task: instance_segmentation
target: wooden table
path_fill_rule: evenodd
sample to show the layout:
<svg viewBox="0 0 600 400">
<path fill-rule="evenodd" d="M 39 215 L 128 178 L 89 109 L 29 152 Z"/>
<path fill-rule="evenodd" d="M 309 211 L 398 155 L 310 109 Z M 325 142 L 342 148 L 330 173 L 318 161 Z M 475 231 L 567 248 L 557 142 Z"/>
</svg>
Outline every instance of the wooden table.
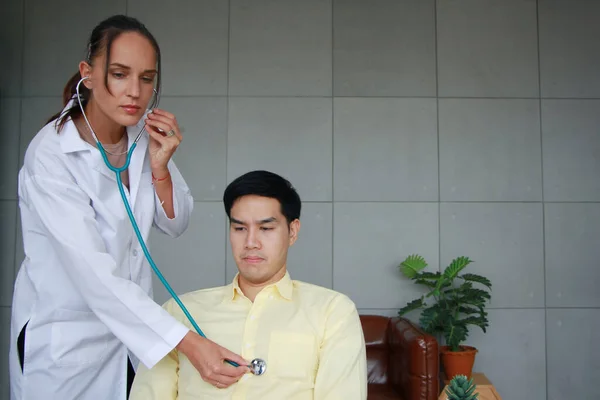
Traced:
<svg viewBox="0 0 600 400">
<path fill-rule="evenodd" d="M 479 393 L 478 400 L 502 400 L 502 399 L 489 379 L 482 373 L 473 373 L 472 376 L 474 383 L 476 386 L 475 393 Z M 448 397 L 445 392 L 448 384 L 449 384 L 449 380 L 444 377 L 443 379 L 445 386 L 442 390 L 438 400 L 448 400 Z"/>
</svg>

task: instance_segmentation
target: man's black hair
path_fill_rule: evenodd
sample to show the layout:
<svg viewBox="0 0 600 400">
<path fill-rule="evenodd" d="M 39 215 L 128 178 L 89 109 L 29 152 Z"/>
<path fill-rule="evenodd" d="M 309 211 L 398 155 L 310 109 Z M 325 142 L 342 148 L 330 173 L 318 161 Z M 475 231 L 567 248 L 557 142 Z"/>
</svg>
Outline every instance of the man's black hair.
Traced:
<svg viewBox="0 0 600 400">
<path fill-rule="evenodd" d="M 228 218 L 231 218 L 230 212 L 235 201 L 244 196 L 251 195 L 273 198 L 279 201 L 282 213 L 289 224 L 294 220 L 300 218 L 301 208 L 301 200 L 296 190 L 288 180 L 274 173 L 263 170 L 255 170 L 247 173 L 237 178 L 228 185 L 224 192 L 223 199 L 225 210 Z"/>
</svg>

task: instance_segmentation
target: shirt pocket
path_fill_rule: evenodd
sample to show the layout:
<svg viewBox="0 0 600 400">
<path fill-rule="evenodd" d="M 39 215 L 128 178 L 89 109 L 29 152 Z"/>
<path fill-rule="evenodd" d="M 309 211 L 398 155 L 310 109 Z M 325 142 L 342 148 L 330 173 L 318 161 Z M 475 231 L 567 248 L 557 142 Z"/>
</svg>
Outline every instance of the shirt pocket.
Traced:
<svg viewBox="0 0 600 400">
<path fill-rule="evenodd" d="M 313 334 L 282 331 L 275 331 L 271 333 L 269 345 L 267 365 L 267 370 L 279 378 L 285 378 L 303 381 L 305 380 L 310 381 L 314 380 L 318 364 L 317 338 Z"/>
</svg>

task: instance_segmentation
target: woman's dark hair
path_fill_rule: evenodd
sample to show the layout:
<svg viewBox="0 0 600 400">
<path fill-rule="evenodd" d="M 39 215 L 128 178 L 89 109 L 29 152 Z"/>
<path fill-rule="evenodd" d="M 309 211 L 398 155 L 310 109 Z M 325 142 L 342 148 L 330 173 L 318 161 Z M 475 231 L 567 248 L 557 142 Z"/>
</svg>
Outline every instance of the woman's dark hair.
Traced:
<svg viewBox="0 0 600 400">
<path fill-rule="evenodd" d="M 94 59 L 104 51 L 106 52 L 106 57 L 104 77 L 104 82 L 106 89 L 110 92 L 108 85 L 108 67 L 110 63 L 110 59 L 111 47 L 114 40 L 123 33 L 130 32 L 137 32 L 148 39 L 156 52 L 158 68 L 157 81 L 157 91 L 160 92 L 161 78 L 161 55 L 159 46 L 155 38 L 143 24 L 136 19 L 125 15 L 115 15 L 102 21 L 93 29 L 87 47 L 86 62 L 91 65 Z M 73 106 L 63 112 L 62 110 L 50 117 L 47 123 L 57 120 L 57 132 L 61 130 L 68 119 L 73 119 L 82 114 L 77 101 Z M 81 79 L 81 75 L 78 71 L 68 81 L 63 91 L 62 101 L 64 108 L 67 104 L 76 94 L 76 86 Z M 84 109 L 91 95 L 91 91 L 82 84 L 79 89 Z"/>
<path fill-rule="evenodd" d="M 285 217 L 288 223 L 300 218 L 301 210 L 301 200 L 297 192 L 290 182 L 284 178 L 272 172 L 261 170 L 249 172 L 237 178 L 229 184 L 224 192 L 223 200 L 226 213 L 229 219 L 231 216 L 231 209 L 237 199 L 247 195 L 255 195 L 264 197 L 273 198 L 279 201 L 282 213 Z"/>
</svg>

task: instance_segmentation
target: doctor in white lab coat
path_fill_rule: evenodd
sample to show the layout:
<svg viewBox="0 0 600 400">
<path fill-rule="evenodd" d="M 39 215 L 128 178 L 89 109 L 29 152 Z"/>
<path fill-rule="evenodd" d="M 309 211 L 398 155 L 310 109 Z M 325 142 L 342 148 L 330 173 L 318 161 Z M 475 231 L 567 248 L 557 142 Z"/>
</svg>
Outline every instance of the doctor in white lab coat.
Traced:
<svg viewBox="0 0 600 400">
<path fill-rule="evenodd" d="M 146 122 L 146 131 L 138 143 L 123 179 L 126 194 L 145 241 L 152 226 L 172 237 L 180 236 L 188 227 L 194 198 L 171 158 L 182 139 L 176 119 L 172 114 L 158 109 L 148 115 L 145 111 L 153 96 L 154 85 L 160 86 L 160 51 L 154 38 L 142 24 L 130 17 L 114 16 L 100 23 L 92 32 L 86 59 L 64 89 L 64 110 L 41 129 L 29 145 L 19 175 L 19 196 L 25 256 L 15 283 L 12 311 L 9 363 L 12 400 L 56 399 L 61 400 L 125 400 L 138 360 L 150 368 L 176 347 L 192 361 L 204 380 L 225 388 L 248 372 L 246 360 L 187 329 L 152 300 L 152 272 L 134 232 L 121 199 L 114 173 L 107 168 L 73 97 L 81 76 L 90 77 L 80 86 L 87 117 L 98 138 L 105 146 L 114 165 L 122 166 L 125 152 Z M 236 368 L 224 363 L 227 358 L 243 366 Z"/>
</svg>

